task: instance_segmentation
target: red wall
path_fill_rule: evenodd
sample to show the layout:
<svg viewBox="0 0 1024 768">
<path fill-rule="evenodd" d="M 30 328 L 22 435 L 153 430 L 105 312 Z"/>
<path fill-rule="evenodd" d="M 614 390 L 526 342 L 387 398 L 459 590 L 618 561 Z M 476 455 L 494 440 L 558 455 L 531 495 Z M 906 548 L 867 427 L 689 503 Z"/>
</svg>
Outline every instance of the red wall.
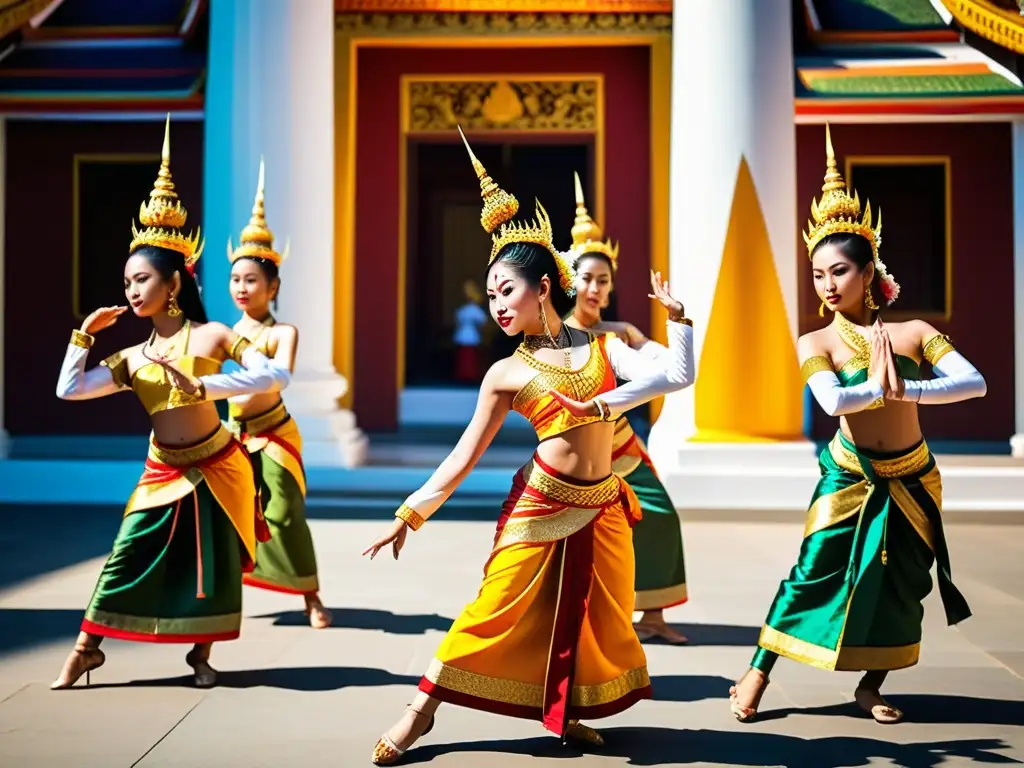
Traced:
<svg viewBox="0 0 1024 768">
<path fill-rule="evenodd" d="M 976 365 L 986 378 L 989 390 L 985 399 L 938 407 L 921 407 L 920 414 L 924 434 L 932 439 L 1007 440 L 1014 432 L 1014 363 L 1012 335 L 1014 325 L 1011 136 L 1009 124 L 967 123 L 915 125 L 832 125 L 832 136 L 842 170 L 845 155 L 946 155 L 951 156 L 953 268 L 952 311 L 950 321 L 932 321 L 939 330 L 950 335 L 959 350 Z M 797 126 L 798 227 L 806 221 L 812 197 L 819 196 L 824 172 L 824 126 Z M 830 320 L 817 318 L 818 304 L 804 250 L 799 251 L 801 334 L 820 327 Z M 912 283 L 914 275 L 901 268 L 901 254 L 886 251 L 883 231 L 882 259 L 901 283 Z M 830 418 L 814 407 L 814 437 L 824 438 L 835 432 L 838 419 Z"/>
<path fill-rule="evenodd" d="M 163 123 L 7 121 L 6 169 L 4 333 L 5 427 L 11 435 L 145 434 L 149 422 L 141 406 L 128 394 L 87 402 L 72 403 L 57 400 L 54 393 L 60 364 L 72 329 L 81 325 L 72 310 L 73 160 L 74 154 L 159 154 L 163 133 Z M 190 224 L 201 222 L 203 126 L 198 121 L 172 124 L 172 172 L 177 189 L 189 213 Z M 113 327 L 99 334 L 89 364 L 94 364 L 107 354 L 143 340 L 152 327 L 128 314 Z M 118 296 L 123 277 L 120 269 L 106 274 L 91 273 L 89 279 L 110 281 Z M 131 221 L 139 209 L 124 210 L 124 258 L 131 240 Z M 139 190 L 138 203 L 144 202 L 150 189 Z M 154 162 L 153 181 L 159 167 Z"/>
<path fill-rule="evenodd" d="M 650 140 L 649 51 L 645 46 L 610 48 L 501 49 L 499 56 L 483 55 L 480 50 L 374 48 L 359 50 L 355 234 L 355 348 L 354 405 L 361 427 L 372 430 L 394 429 L 397 425 L 396 290 L 398 280 L 399 216 L 400 75 L 406 74 L 457 74 L 602 73 L 605 81 L 605 232 L 621 242 L 622 258 L 617 280 L 619 314 L 646 330 L 650 313 L 647 296 L 650 243 Z M 466 174 L 466 185 L 476 184 L 467 164 L 451 171 Z"/>
</svg>

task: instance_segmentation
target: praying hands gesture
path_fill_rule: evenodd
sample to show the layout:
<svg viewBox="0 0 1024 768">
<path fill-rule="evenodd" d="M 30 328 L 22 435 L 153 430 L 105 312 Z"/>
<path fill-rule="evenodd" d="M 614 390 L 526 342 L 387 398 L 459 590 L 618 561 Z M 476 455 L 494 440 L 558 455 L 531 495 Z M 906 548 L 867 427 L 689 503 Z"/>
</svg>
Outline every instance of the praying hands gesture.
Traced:
<svg viewBox="0 0 1024 768">
<path fill-rule="evenodd" d="M 871 376 L 882 388 L 886 399 L 902 400 L 905 390 L 904 380 L 897 366 L 890 335 L 879 317 L 872 326 L 871 333 Z"/>
</svg>

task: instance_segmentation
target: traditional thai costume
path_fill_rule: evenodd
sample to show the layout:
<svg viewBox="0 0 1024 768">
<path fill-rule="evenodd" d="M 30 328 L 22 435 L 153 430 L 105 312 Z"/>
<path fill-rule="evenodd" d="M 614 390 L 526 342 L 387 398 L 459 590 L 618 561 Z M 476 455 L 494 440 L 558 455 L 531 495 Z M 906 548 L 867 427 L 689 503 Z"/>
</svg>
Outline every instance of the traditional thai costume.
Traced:
<svg viewBox="0 0 1024 768">
<path fill-rule="evenodd" d="M 613 446 L 613 471 L 631 486 L 638 498 L 644 514 L 633 530 L 636 569 L 635 586 L 635 610 L 640 611 L 660 610 L 683 604 L 688 598 L 682 537 L 679 516 L 649 457 L 643 440 L 636 434 L 627 418 L 624 414 L 616 422 Z M 575 262 L 587 254 L 600 254 L 608 259 L 613 270 L 617 270 L 619 244 L 602 238 L 604 232 L 588 213 L 579 177 L 575 174 L 576 218 L 571 231 L 573 243 L 570 253 Z M 653 362 L 667 351 L 666 347 L 647 339 L 637 351 Z"/>
<path fill-rule="evenodd" d="M 948 625 L 953 625 L 972 615 L 964 598 L 952 582 L 950 562 L 941 518 L 942 486 L 938 468 L 924 440 L 899 452 L 882 453 L 856 445 L 840 431 L 820 455 L 821 478 L 813 495 L 797 564 L 781 585 L 762 630 L 752 666 L 768 675 L 777 654 L 827 670 L 892 670 L 912 666 L 918 661 L 923 613 L 922 601 L 932 588 L 930 569 L 934 562 Z M 816 400 L 833 417 L 885 406 L 883 388 L 870 377 L 871 346 L 850 321 L 837 312 L 833 322 L 839 336 L 855 353 L 837 372 L 827 357 L 813 357 L 803 362 L 803 374 Z M 986 394 L 982 376 L 954 349 L 947 336 L 938 335 L 924 343 L 921 356 L 932 364 L 937 378 L 921 381 L 917 361 L 899 354 L 894 357 L 906 384 L 903 399 L 923 405 L 955 402 Z M 881 221 L 873 228 L 869 203 L 861 220 L 859 198 L 848 194 L 827 136 L 827 169 L 821 202 L 812 204 L 813 220 L 805 237 L 809 254 L 828 233 L 847 232 L 863 236 L 871 243 L 885 301 L 891 303 L 899 289 L 878 259 Z M 877 309 L 869 293 L 864 302 Z"/>
<path fill-rule="evenodd" d="M 540 721 L 550 731 L 564 736 L 577 719 L 611 716 L 652 695 L 645 655 L 632 627 L 634 568 L 631 529 L 643 516 L 633 489 L 614 473 L 598 481 L 584 481 L 561 474 L 536 455 L 517 474 L 498 520 L 494 542 L 478 595 L 456 619 L 420 683 L 420 690 L 440 700 L 480 710 Z M 573 416 L 550 393 L 552 389 L 580 400 L 599 398 L 604 419 L 693 382 L 692 328 L 688 321 L 669 323 L 670 353 L 655 366 L 613 336 L 586 334 L 587 344 L 567 349 L 565 368 L 540 361 L 521 345 L 515 357 L 537 373 L 515 396 L 511 407 L 531 422 L 541 442 L 557 438 L 570 430 L 601 421 L 601 416 Z M 536 224 L 509 223 L 519 204 L 496 185 L 470 151 L 485 201 L 482 223 L 493 236 L 491 263 L 508 243 L 529 242 L 543 245 L 554 254 L 563 289 L 571 292 L 572 274 L 566 259 L 553 248 L 550 220 L 538 202 Z M 432 480 L 407 499 L 396 514 L 415 531 L 441 506 L 455 488 Z M 616 389 L 616 377 L 631 381 Z"/>
<path fill-rule="evenodd" d="M 203 643 L 235 639 L 241 630 L 241 573 L 255 561 L 257 539 L 266 535 L 250 464 L 242 447 L 223 426 L 200 442 L 189 446 L 164 446 L 152 439 L 142 475 L 126 506 L 123 520 L 82 622 L 84 632 L 126 640 L 169 643 Z M 179 369 L 199 379 L 201 390 L 191 394 L 177 388 L 159 363 L 145 362 L 140 345 L 117 352 L 87 372 L 85 362 L 94 337 L 77 330 L 73 331 L 57 384 L 57 397 L 68 400 L 85 400 L 133 390 L 150 415 L 174 409 L 192 407 L 241 393 L 269 392 L 287 385 L 290 376 L 241 338 L 236 340 L 229 355 L 244 367 L 232 374 L 220 373 L 220 360 L 188 354 L 190 325 L 187 320 L 181 330 L 181 355 L 174 361 Z M 187 215 L 174 190 L 169 171 L 169 132 L 165 139 L 160 175 L 147 203 L 140 211 L 141 230 L 134 230 L 131 252 L 143 246 L 157 246 L 182 252 L 190 273 L 203 249 L 198 237 L 181 234 Z"/>
<path fill-rule="evenodd" d="M 305 512 L 306 481 L 302 457 L 302 440 L 299 430 L 282 401 L 262 413 L 242 418 L 242 409 L 238 402 L 229 402 L 229 428 L 244 444 L 251 459 L 264 514 L 271 533 L 270 541 L 257 543 L 255 570 L 244 575 L 244 584 L 269 590 L 300 595 L 316 594 L 319 588 L 317 565 L 313 543 Z M 279 267 L 288 254 L 276 252 L 273 247 L 273 235 L 266 224 L 264 198 L 264 166 L 261 159 L 257 192 L 249 223 L 242 232 L 239 246 L 233 250 L 228 242 L 228 258 L 232 263 L 241 258 L 264 259 Z M 276 320 L 269 316 L 259 330 L 248 339 L 254 347 L 269 358 L 273 358 L 271 332 Z"/>
</svg>

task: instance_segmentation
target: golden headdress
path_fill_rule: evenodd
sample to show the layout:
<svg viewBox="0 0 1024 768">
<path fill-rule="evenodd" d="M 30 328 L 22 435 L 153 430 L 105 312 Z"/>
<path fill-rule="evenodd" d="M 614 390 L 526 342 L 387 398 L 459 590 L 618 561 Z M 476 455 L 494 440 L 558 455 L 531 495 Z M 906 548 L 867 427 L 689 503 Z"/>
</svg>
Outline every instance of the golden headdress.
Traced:
<svg viewBox="0 0 1024 768">
<path fill-rule="evenodd" d="M 611 240 L 602 240 L 602 230 L 589 214 L 586 206 L 581 184 L 578 174 L 574 172 L 576 207 L 576 215 L 574 224 L 571 230 L 573 242 L 571 250 L 576 260 L 588 253 L 597 253 L 606 256 L 609 260 L 613 270 L 617 270 L 617 262 L 619 250 L 619 243 L 613 244 Z"/>
<path fill-rule="evenodd" d="M 511 243 L 522 242 L 532 243 L 543 246 L 552 253 L 559 273 L 559 281 L 563 290 L 570 296 L 574 295 L 574 275 L 566 257 L 553 246 L 553 229 L 548 214 L 540 202 L 536 199 L 536 220 L 527 222 L 516 222 L 511 220 L 518 211 L 519 204 L 516 198 L 499 187 L 487 173 L 486 169 L 474 154 L 460 126 L 459 133 L 465 145 L 480 183 L 483 206 L 481 214 L 481 225 L 492 237 L 492 248 L 488 261 L 489 266 L 505 246 Z"/>
<path fill-rule="evenodd" d="M 142 229 L 137 229 L 133 220 L 132 225 L 133 239 L 128 252 L 133 253 L 142 246 L 156 246 L 176 251 L 184 255 L 186 268 L 192 273 L 203 250 L 200 228 L 195 233 L 186 236 L 182 231 L 187 219 L 187 212 L 178 198 L 170 171 L 170 145 L 169 136 L 170 114 L 166 121 L 161 163 L 157 179 L 147 201 L 141 204 L 138 219 Z"/>
<path fill-rule="evenodd" d="M 889 274 L 879 256 L 881 241 L 882 219 L 879 209 L 877 222 L 873 226 L 870 201 L 866 203 L 863 218 L 858 194 L 855 189 L 851 198 L 846 183 L 838 169 L 828 124 L 826 122 L 826 169 L 820 202 L 816 199 L 812 199 L 811 214 L 807 230 L 803 235 L 809 257 L 823 238 L 836 233 L 848 233 L 863 236 L 871 245 L 875 269 L 881 276 L 883 294 L 887 304 L 891 304 L 899 294 L 899 286 Z"/>
<path fill-rule="evenodd" d="M 289 249 L 287 243 L 283 253 L 279 253 L 273 249 L 274 236 L 267 226 L 265 215 L 265 178 L 264 161 L 261 156 L 259 170 L 257 188 L 249 222 L 242 231 L 238 248 L 233 249 L 230 237 L 227 246 L 228 260 L 233 263 L 240 258 L 247 257 L 269 260 L 279 267 L 287 257 Z"/>
</svg>

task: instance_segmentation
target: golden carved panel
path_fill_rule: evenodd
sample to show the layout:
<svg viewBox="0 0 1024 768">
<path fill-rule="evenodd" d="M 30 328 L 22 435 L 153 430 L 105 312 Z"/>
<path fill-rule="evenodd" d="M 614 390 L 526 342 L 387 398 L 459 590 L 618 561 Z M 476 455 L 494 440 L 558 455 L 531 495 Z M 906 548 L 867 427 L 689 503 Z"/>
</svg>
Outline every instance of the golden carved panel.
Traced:
<svg viewBox="0 0 1024 768">
<path fill-rule="evenodd" d="M 467 130 L 565 131 L 598 131 L 600 124 L 604 82 L 600 76 L 551 79 L 528 78 L 453 80 L 427 80 L 416 78 L 403 78 L 404 132 L 437 132 L 454 130 L 458 124 Z"/>
<path fill-rule="evenodd" d="M 515 35 L 593 35 L 671 34 L 673 16 L 669 13 L 480 13 L 340 13 L 336 15 L 336 29 L 345 34 L 386 37 L 408 35 L 452 36 Z"/>
</svg>

